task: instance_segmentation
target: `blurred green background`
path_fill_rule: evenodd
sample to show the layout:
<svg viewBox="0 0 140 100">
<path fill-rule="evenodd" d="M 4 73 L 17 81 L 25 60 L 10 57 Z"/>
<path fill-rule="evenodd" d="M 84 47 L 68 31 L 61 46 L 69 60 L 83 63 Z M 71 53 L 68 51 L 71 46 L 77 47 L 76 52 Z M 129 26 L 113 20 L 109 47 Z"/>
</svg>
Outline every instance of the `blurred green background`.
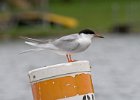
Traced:
<svg viewBox="0 0 140 100">
<path fill-rule="evenodd" d="M 130 32 L 137 33 L 140 31 L 140 1 L 138 0 L 84 0 L 0 0 L 0 37 L 3 38 L 16 38 L 22 35 L 23 36 L 41 37 L 46 36 L 55 36 L 60 35 L 69 34 L 72 32 L 77 32 L 82 29 L 86 28 L 90 28 L 100 33 L 126 33 Z M 53 21 L 48 18 L 43 18 L 45 13 L 46 14 L 50 14 L 48 13 L 52 13 L 61 17 L 67 18 L 71 18 L 75 20 L 77 24 L 73 24 L 72 28 L 64 24 L 67 23 L 71 23 L 71 19 L 67 22 L 63 21 L 63 18 L 59 20 L 62 21 L 61 23 L 56 23 L 59 19 L 59 18 L 52 22 Z M 36 14 L 32 14 L 32 12 L 34 13 Z"/>
<path fill-rule="evenodd" d="M 56 54 L 47 50 L 39 52 L 32 52 L 19 55 L 22 51 L 35 48 L 25 44 L 23 39 L 19 38 L 21 36 L 26 36 L 39 39 L 40 38 L 44 40 L 51 38 L 61 37 L 62 35 L 71 34 L 75 32 L 78 32 L 83 29 L 88 28 L 92 29 L 99 33 L 105 37 L 104 39 L 99 39 L 95 38 L 92 45 L 83 53 L 76 54 L 72 57 L 77 60 L 88 60 L 93 67 L 91 69 L 93 77 L 93 81 L 95 90 L 95 96 L 97 100 L 140 100 L 140 56 L 139 54 L 140 48 L 140 0 L 0 0 L 0 70 L 0 100 L 33 100 L 31 88 L 27 74 L 30 71 L 34 69 L 66 62 L 65 57 Z"/>
</svg>

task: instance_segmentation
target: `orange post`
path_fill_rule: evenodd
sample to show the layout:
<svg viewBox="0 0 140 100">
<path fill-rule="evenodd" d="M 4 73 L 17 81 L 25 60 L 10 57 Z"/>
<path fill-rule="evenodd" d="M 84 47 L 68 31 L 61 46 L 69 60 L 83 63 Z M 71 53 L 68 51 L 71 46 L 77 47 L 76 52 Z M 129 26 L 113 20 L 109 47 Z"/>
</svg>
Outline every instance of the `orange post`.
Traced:
<svg viewBox="0 0 140 100">
<path fill-rule="evenodd" d="M 59 64 L 42 68 L 36 69 L 29 72 L 29 76 L 31 83 L 34 100 L 95 100 L 93 84 L 92 85 L 91 74 L 90 66 L 88 61 L 78 61 L 76 62 Z"/>
</svg>

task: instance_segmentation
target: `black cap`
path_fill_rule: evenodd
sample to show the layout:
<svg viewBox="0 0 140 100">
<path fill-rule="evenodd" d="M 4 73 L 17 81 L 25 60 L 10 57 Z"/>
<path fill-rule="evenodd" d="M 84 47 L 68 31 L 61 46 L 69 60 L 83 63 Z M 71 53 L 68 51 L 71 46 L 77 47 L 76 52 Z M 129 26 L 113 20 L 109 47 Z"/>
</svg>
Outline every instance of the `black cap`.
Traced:
<svg viewBox="0 0 140 100">
<path fill-rule="evenodd" d="M 83 30 L 82 30 L 78 33 L 81 34 L 81 33 L 88 34 L 95 34 L 95 32 L 89 29 L 85 29 Z"/>
</svg>

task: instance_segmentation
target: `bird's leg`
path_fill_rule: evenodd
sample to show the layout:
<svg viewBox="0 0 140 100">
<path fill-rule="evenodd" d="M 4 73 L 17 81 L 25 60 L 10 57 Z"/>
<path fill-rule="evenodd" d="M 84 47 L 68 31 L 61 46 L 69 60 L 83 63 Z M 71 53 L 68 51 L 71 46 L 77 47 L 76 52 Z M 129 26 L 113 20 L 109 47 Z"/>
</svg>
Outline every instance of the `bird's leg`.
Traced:
<svg viewBox="0 0 140 100">
<path fill-rule="evenodd" d="M 71 56 L 71 54 L 66 54 L 67 60 L 69 62 L 74 62 L 78 60 L 73 60 Z"/>
<path fill-rule="evenodd" d="M 75 62 L 77 60 L 73 60 L 71 56 L 71 54 L 69 54 L 70 63 L 71 62 Z"/>
<path fill-rule="evenodd" d="M 70 59 L 68 54 L 66 54 L 67 60 L 69 63 L 70 61 Z"/>
<path fill-rule="evenodd" d="M 69 54 L 70 62 L 74 62 L 71 57 L 71 54 Z"/>
</svg>

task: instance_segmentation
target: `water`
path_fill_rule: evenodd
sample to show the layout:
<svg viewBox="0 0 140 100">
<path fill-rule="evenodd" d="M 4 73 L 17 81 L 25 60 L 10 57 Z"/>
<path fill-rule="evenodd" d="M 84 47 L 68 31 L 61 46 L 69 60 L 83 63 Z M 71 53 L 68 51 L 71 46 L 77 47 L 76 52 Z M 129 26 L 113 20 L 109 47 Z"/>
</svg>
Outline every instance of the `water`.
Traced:
<svg viewBox="0 0 140 100">
<path fill-rule="evenodd" d="M 75 55 L 74 56 L 75 59 L 83 60 L 87 59 L 86 60 L 90 61 L 91 65 L 93 66 L 92 71 L 93 76 L 93 80 L 95 91 L 96 100 L 139 100 L 140 98 L 140 77 L 139 79 L 140 73 L 140 36 L 138 35 L 130 35 L 122 36 L 112 35 L 108 35 L 103 39 L 96 39 L 94 40 L 94 44 L 86 51 L 82 53 Z M 23 43 L 23 41 L 11 41 L 7 42 L 1 42 L 0 45 L 0 81 L 1 79 L 0 86 L 0 100 L 33 100 L 29 81 L 28 76 L 28 71 L 43 66 L 47 65 L 51 65 L 65 62 L 65 58 L 62 56 L 57 55 L 52 53 L 48 51 L 38 52 L 34 53 L 30 53 L 22 55 L 18 55 L 18 53 L 24 50 L 28 49 L 32 48 L 31 47 Z"/>
</svg>

